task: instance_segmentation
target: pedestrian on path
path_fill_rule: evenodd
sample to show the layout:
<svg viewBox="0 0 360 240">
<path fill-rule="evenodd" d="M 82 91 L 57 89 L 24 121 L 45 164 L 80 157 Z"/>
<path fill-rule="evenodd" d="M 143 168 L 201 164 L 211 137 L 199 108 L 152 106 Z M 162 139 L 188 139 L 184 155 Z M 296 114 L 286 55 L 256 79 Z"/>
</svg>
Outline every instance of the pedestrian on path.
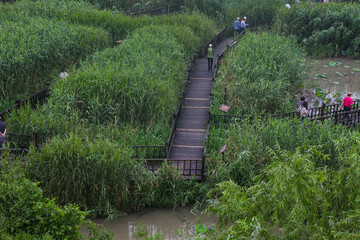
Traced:
<svg viewBox="0 0 360 240">
<path fill-rule="evenodd" d="M 212 70 L 213 60 L 214 55 L 213 51 L 212 44 L 209 44 L 208 53 L 208 70 Z"/>
<path fill-rule="evenodd" d="M 240 28 L 240 33 L 244 32 L 244 36 L 246 33 L 246 29 L 245 31 L 246 27 L 247 26 L 250 24 L 246 24 L 246 17 L 243 17 L 245 18 L 241 21 Z"/>
<path fill-rule="evenodd" d="M 351 111 L 351 106 L 353 103 L 352 97 L 351 99 L 352 94 L 353 93 L 349 92 L 347 93 L 347 97 L 344 98 L 342 104 L 340 105 L 340 109 L 341 111 L 343 106 L 344 107 L 344 111 L 347 112 Z M 344 115 L 344 121 L 347 120 L 348 120 L 349 116 L 348 112 L 347 114 L 346 112 Z"/>
<path fill-rule="evenodd" d="M 0 141 L 1 147 L 0 149 L 2 150 L 4 150 L 5 146 L 6 132 L 7 132 L 6 128 L 6 124 L 2 121 L 1 115 L 0 118 Z M 1 152 L 1 156 L 3 156 L 3 151 Z"/>
<path fill-rule="evenodd" d="M 63 78 L 63 80 L 67 78 L 68 76 L 68 74 L 65 68 L 64 67 L 61 71 L 60 76 L 62 80 Z"/>
<path fill-rule="evenodd" d="M 240 19 L 238 16 L 237 18 L 233 24 L 234 26 L 235 35 L 239 35 L 240 34 L 240 30 L 241 24 L 240 23 Z"/>
</svg>

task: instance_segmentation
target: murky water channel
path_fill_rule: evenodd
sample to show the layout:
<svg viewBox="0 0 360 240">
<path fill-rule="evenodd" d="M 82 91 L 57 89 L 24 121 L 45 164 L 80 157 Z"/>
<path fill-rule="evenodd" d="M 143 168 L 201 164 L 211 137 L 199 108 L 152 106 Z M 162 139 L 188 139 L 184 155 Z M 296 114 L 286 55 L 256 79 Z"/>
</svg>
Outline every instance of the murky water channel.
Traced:
<svg viewBox="0 0 360 240">
<path fill-rule="evenodd" d="M 308 59 L 308 62 L 314 67 L 310 73 L 308 83 L 309 84 L 313 83 L 315 87 L 320 87 L 324 91 L 328 93 L 326 97 L 331 99 L 331 104 L 339 100 L 337 97 L 341 97 L 341 98 L 345 97 L 346 92 L 351 91 L 353 94 L 352 99 L 360 99 L 360 60 L 354 60 L 349 58 L 341 57 L 330 57 L 332 58 L 314 59 Z M 315 96 L 315 90 L 308 92 L 305 94 L 312 104 L 312 106 L 316 106 L 321 101 L 315 101 L 320 99 Z M 336 98 L 334 96 L 336 94 Z M 332 91 L 329 93 L 327 92 Z"/>
<path fill-rule="evenodd" d="M 111 230 L 114 234 L 114 240 L 134 240 L 140 238 L 133 236 L 136 231 L 139 224 L 144 224 L 149 233 L 148 236 L 154 235 L 156 233 L 161 232 L 163 237 L 168 240 L 176 240 L 180 238 L 176 231 L 180 230 L 188 236 L 194 233 L 194 228 L 197 223 L 201 223 L 209 227 L 217 223 L 218 217 L 214 215 L 210 216 L 199 213 L 192 213 L 191 210 L 186 208 L 187 209 L 176 210 L 174 211 L 170 209 L 147 209 L 139 214 L 130 214 L 127 216 L 117 218 L 111 221 L 105 221 L 107 220 L 102 218 L 91 220 L 97 224 L 102 224 L 106 229 Z M 87 229 L 84 225 L 80 231 L 85 237 L 87 234 Z"/>
</svg>

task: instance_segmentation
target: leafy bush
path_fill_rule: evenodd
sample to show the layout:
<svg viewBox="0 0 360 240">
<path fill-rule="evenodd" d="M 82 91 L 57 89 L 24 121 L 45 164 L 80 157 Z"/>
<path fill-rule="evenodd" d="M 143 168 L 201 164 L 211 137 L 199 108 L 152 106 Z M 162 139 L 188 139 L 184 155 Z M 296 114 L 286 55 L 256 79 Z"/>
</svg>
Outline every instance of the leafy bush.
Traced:
<svg viewBox="0 0 360 240">
<path fill-rule="evenodd" d="M 218 182 L 230 179 L 243 186 L 247 186 L 252 184 L 252 180 L 263 169 L 272 162 L 272 156 L 268 154 L 268 149 L 278 146 L 283 150 L 294 153 L 296 148 L 303 153 L 316 146 L 317 152 L 321 152 L 327 157 L 325 158 L 321 155 L 312 159 L 316 167 L 325 167 L 336 170 L 340 167 L 341 154 L 339 154 L 339 148 L 338 139 L 353 137 L 353 133 L 347 131 L 347 129 L 339 125 L 335 126 L 330 122 L 323 124 L 305 122 L 296 119 L 294 120 L 270 120 L 261 122 L 257 121 L 224 127 L 215 128 L 211 128 L 208 146 L 209 151 L 207 165 L 207 179 L 211 182 Z M 219 152 L 220 148 L 225 144 L 228 145 L 223 157 Z"/>
<path fill-rule="evenodd" d="M 351 154 L 340 151 L 341 167 L 334 171 L 325 168 L 317 169 L 312 159 L 325 153 L 321 151 L 314 151 L 310 149 L 303 154 L 298 152 L 292 153 L 280 150 L 269 151 L 273 158 L 273 162 L 263 171 L 263 175 L 255 178 L 255 185 L 247 188 L 240 187 L 233 182 L 222 182 L 213 190 L 209 194 L 209 205 L 207 211 L 215 213 L 219 215 L 221 223 L 226 226 L 231 223 L 230 227 L 221 232 L 221 239 L 237 239 L 246 238 L 269 239 L 287 238 L 296 239 L 358 239 L 360 234 L 357 224 L 360 218 L 360 211 L 358 202 L 360 169 L 358 161 L 358 152 L 359 146 L 358 139 L 359 135 L 357 134 L 349 138 L 340 139 L 340 145 L 346 145 Z"/>
<path fill-rule="evenodd" d="M 38 186 L 38 184 L 34 183 L 23 177 L 19 171 L 13 169 L 8 172 L 2 171 L 0 177 L 0 233 L 1 239 L 12 239 L 11 235 L 17 236 L 13 239 L 81 239 L 81 237 L 78 231 L 84 220 L 86 214 L 80 211 L 76 206 L 68 205 L 62 208 L 55 204 L 54 200 L 50 200 L 44 197 L 42 191 Z"/>
<path fill-rule="evenodd" d="M 276 113 L 280 113 L 292 110 L 295 98 L 295 94 L 301 85 L 306 73 L 306 68 L 304 62 L 304 56 L 301 50 L 295 43 L 286 38 L 276 35 L 272 35 L 268 33 L 262 33 L 260 34 L 248 34 L 240 40 L 237 46 L 226 54 L 224 59 L 224 63 L 219 70 L 219 75 L 215 84 L 214 93 L 215 98 L 212 109 L 214 113 L 221 113 L 218 109 L 223 102 L 224 96 L 224 88 L 227 87 L 227 105 L 231 106 L 229 113 L 236 115 L 240 115 L 247 114 L 256 115 Z"/>
<path fill-rule="evenodd" d="M 360 6 L 357 4 L 343 4 L 339 3 L 319 4 L 313 6 L 310 4 L 299 4 L 290 9 L 283 8 L 279 12 L 275 26 L 275 30 L 286 35 L 292 36 L 304 47 L 312 54 L 316 56 L 331 56 L 341 54 L 342 51 L 347 51 L 350 56 L 359 56 L 359 41 L 358 37 L 360 33 L 360 16 Z"/>
</svg>

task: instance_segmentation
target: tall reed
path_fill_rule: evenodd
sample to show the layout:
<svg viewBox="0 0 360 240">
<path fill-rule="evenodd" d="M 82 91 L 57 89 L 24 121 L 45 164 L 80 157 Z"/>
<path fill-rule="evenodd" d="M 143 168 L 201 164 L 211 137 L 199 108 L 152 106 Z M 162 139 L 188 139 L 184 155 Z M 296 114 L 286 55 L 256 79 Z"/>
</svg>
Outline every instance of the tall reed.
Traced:
<svg viewBox="0 0 360 240">
<path fill-rule="evenodd" d="M 279 113 L 290 111 L 294 109 L 297 93 L 302 85 L 305 77 L 307 68 L 303 62 L 304 55 L 301 49 L 297 46 L 295 42 L 283 37 L 263 32 L 258 34 L 248 34 L 240 40 L 238 44 L 225 55 L 224 61 L 219 70 L 219 75 L 215 84 L 214 93 L 214 101 L 212 109 L 214 113 L 221 113 L 219 109 L 220 105 L 224 103 L 224 88 L 227 88 L 227 95 L 226 102 L 231 108 L 228 114 L 241 115 L 247 114 L 256 115 Z"/>
</svg>

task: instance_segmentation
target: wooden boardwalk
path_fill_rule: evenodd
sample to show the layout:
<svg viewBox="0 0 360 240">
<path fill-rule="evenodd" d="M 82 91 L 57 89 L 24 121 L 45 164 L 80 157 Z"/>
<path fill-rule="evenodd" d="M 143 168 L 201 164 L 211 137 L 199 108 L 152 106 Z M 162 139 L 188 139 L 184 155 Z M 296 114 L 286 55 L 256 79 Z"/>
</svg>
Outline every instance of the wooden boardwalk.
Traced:
<svg viewBox="0 0 360 240">
<path fill-rule="evenodd" d="M 178 168 L 183 170 L 185 176 L 202 176 L 205 164 L 204 149 L 204 144 L 207 140 L 210 102 L 210 94 L 212 90 L 215 65 L 217 62 L 218 55 L 224 52 L 227 44 L 232 40 L 230 39 L 225 39 L 214 48 L 214 63 L 211 71 L 208 70 L 208 66 L 207 57 L 199 58 L 195 60 L 195 64 L 186 89 L 185 98 L 182 104 L 181 115 L 177 123 L 174 139 L 171 146 L 168 161 L 172 161 Z M 180 161 L 173 161 L 175 160 L 182 160 Z"/>
</svg>

